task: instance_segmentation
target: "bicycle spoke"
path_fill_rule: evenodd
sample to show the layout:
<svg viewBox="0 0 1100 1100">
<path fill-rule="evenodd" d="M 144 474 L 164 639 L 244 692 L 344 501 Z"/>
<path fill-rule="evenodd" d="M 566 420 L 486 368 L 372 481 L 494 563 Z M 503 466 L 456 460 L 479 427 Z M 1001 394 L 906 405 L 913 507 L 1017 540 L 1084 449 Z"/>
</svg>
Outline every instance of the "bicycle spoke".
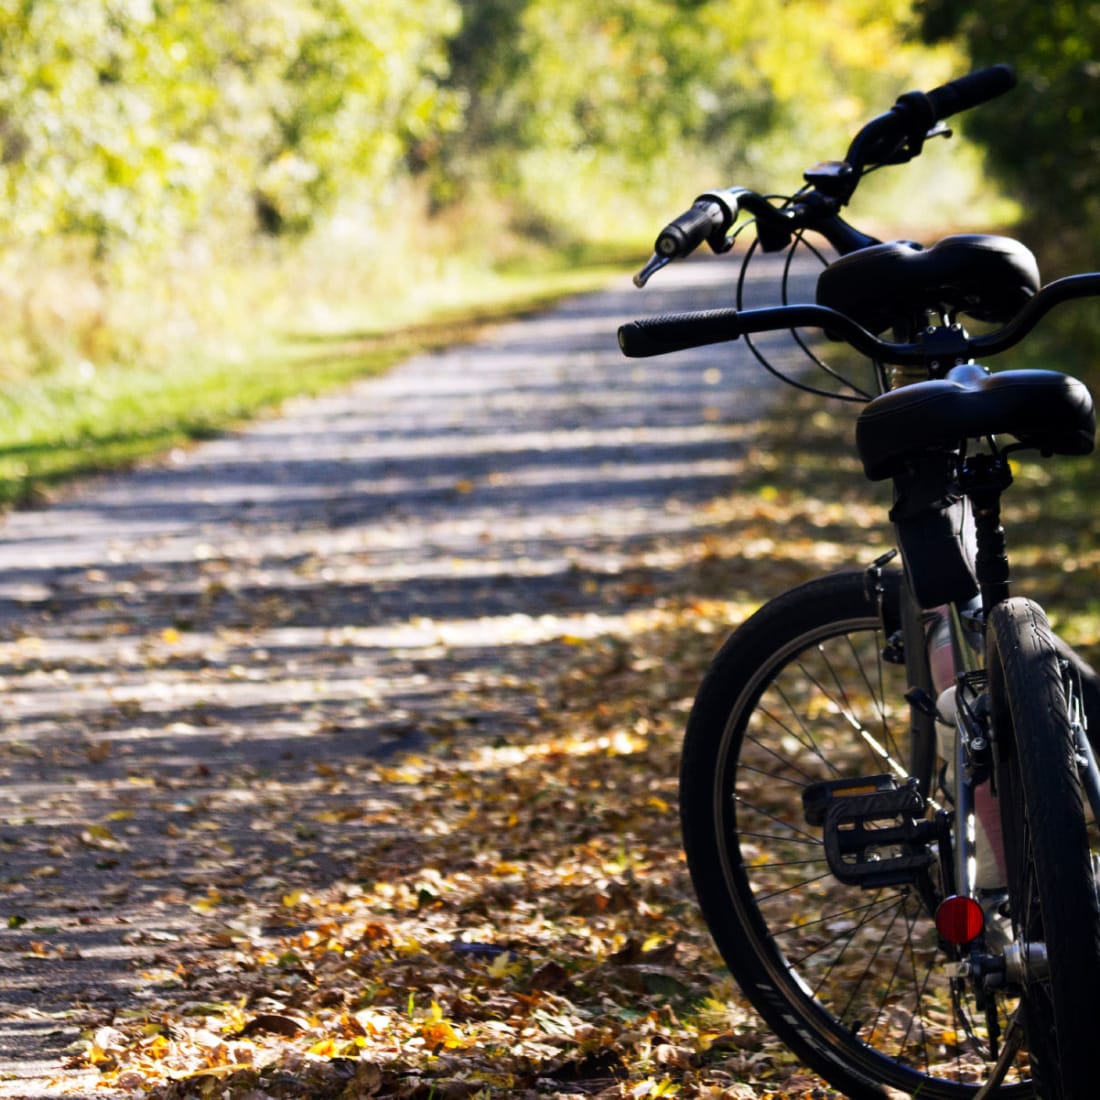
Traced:
<svg viewBox="0 0 1100 1100">
<path fill-rule="evenodd" d="M 804 778 L 807 784 L 814 781 L 814 776 L 797 765 L 787 757 L 780 755 L 778 750 L 773 748 L 765 743 L 762 735 L 754 735 L 749 739 L 754 746 L 775 759 L 785 766 L 795 771 Z M 778 720 L 772 719 L 776 726 L 783 732 L 788 732 Z M 764 711 L 766 717 L 773 717 Z M 831 769 L 834 773 L 836 769 Z"/>
<path fill-rule="evenodd" d="M 741 844 L 760 844 L 762 858 L 753 858 L 746 870 L 757 906 L 770 915 L 771 935 L 783 947 L 787 963 L 845 1025 L 876 1046 L 886 1043 L 896 1059 L 918 1065 L 926 1074 L 950 1057 L 948 1073 L 961 1080 L 975 1072 L 980 1049 L 965 1039 L 974 1026 L 959 1019 L 930 916 L 914 893 L 881 890 L 863 901 L 859 891 L 837 885 L 828 873 L 823 850 L 819 860 L 796 854 L 810 840 L 820 844 L 820 830 L 805 826 L 800 789 L 821 779 L 889 773 L 900 780 L 909 778 L 908 711 L 894 715 L 886 701 L 902 695 L 881 659 L 882 639 L 876 630 L 817 643 L 792 662 L 769 685 L 753 713 L 752 728 L 746 731 L 735 801 Z M 814 898 L 819 910 L 811 919 L 775 919 L 798 897 Z"/>
<path fill-rule="evenodd" d="M 806 920 L 784 926 L 778 926 L 772 929 L 772 937 L 778 940 L 795 933 L 802 935 L 811 930 L 848 917 L 862 915 L 864 919 L 857 929 L 849 930 L 852 934 L 878 917 L 893 910 L 893 904 L 901 895 L 894 895 L 884 901 L 879 898 L 865 904 L 835 910 L 811 920 Z M 803 962 L 833 945 L 852 937 L 836 935 L 830 940 L 816 946 L 796 961 Z"/>
<path fill-rule="evenodd" d="M 822 627 L 793 637 L 790 644 L 752 638 L 722 673 L 739 683 L 732 710 L 726 709 L 716 780 L 714 758 L 698 762 L 699 782 L 688 798 L 720 819 L 726 851 L 718 860 L 725 888 L 738 899 L 718 929 L 729 928 L 724 955 L 751 954 L 767 963 L 751 977 L 787 1015 L 770 1024 L 782 1034 L 785 1021 L 850 1056 L 870 1074 L 914 1089 L 923 1081 L 939 1083 L 928 1095 L 964 1098 L 967 1087 L 987 1077 L 1004 1007 L 989 1018 L 976 1006 L 970 984 L 955 985 L 953 959 L 941 948 L 933 917 L 939 896 L 937 863 L 900 883 L 860 886 L 838 881 L 826 857 L 823 819 L 803 806 L 803 790 L 822 781 L 851 780 L 854 789 L 885 773 L 901 783 L 918 764 L 930 772 L 916 777 L 925 791 L 933 786 L 936 753 L 930 723 L 912 715 L 905 698 L 910 685 L 906 668 L 883 660 L 884 637 L 877 618 L 836 621 L 823 615 Z M 866 846 L 856 857 L 867 883 L 872 882 L 875 817 L 867 816 Z M 1013 1066 L 1004 1093 L 1021 1099 L 1028 1092 L 1026 1066 Z M 884 862 L 904 853 L 898 841 L 880 847 Z M 858 796 L 838 787 L 833 797 L 849 800 L 858 819 Z M 853 600 L 864 600 L 862 578 L 852 578 Z M 776 655 L 762 660 L 760 646 L 775 648 Z"/>
</svg>

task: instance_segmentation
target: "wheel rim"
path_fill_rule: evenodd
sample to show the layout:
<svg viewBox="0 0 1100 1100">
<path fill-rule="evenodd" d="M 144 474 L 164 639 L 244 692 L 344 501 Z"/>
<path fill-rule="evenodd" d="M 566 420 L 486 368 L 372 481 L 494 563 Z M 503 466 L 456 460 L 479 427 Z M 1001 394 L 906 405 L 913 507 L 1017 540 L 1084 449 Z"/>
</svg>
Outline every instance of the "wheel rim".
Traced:
<svg viewBox="0 0 1100 1100">
<path fill-rule="evenodd" d="M 838 883 L 827 867 L 820 830 L 805 823 L 800 792 L 812 781 L 887 773 L 907 777 L 912 753 L 904 668 L 883 661 L 884 637 L 876 619 L 855 619 L 809 632 L 775 653 L 741 694 L 727 725 L 715 788 L 715 813 L 724 824 L 719 840 L 725 880 L 772 989 L 759 988 L 760 995 L 795 1008 L 809 1043 L 826 1043 L 848 1063 L 854 1059 L 869 1076 L 908 1090 L 943 1082 L 942 1092 L 963 1094 L 986 1077 L 997 1052 L 996 1031 L 1003 1030 L 1015 1006 L 1011 1001 L 997 1006 L 990 1019 L 973 1004 L 969 989 L 952 980 L 931 916 L 936 892 L 934 883 L 867 890 Z M 1015 1096 L 1030 1094 L 1024 1055 L 1005 1079 Z"/>
</svg>

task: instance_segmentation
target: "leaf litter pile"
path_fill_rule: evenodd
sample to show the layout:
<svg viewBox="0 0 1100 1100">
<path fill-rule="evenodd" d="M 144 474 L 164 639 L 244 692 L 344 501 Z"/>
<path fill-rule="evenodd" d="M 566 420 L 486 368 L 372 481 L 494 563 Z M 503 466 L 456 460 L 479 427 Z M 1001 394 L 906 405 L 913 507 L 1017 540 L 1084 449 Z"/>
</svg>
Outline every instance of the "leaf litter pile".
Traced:
<svg viewBox="0 0 1100 1100">
<path fill-rule="evenodd" d="M 435 732 L 430 751 L 384 766 L 353 763 L 322 778 L 332 793 L 348 794 L 362 782 L 387 786 L 400 810 L 363 804 L 314 814 L 355 846 L 341 880 L 322 890 L 268 891 L 268 902 L 212 888 L 194 904 L 221 925 L 207 934 L 209 950 L 165 955 L 145 975 L 153 988 L 138 1012 L 94 1031 L 81 1057 L 101 1069 L 104 1081 L 125 1088 L 177 1077 L 153 1096 L 240 1096 L 705 1095 L 737 1097 L 819 1095 L 741 1006 L 698 921 L 679 850 L 675 787 L 677 743 L 691 685 L 668 670 L 689 647 L 709 652 L 716 603 L 670 607 L 638 624 L 643 645 L 617 638 L 572 645 L 576 652 L 548 654 L 570 664 L 555 683 L 539 686 L 538 714 L 510 737 L 483 743 L 467 728 Z M 281 811 L 308 828 L 293 805 Z"/>
<path fill-rule="evenodd" d="M 193 852 L 187 870 L 147 872 L 164 908 L 188 914 L 174 932 L 131 931 L 140 994 L 98 1016 L 92 1004 L 70 1065 L 95 1071 L 104 1092 L 155 1097 L 520 1097 L 524 1096 L 818 1098 L 835 1095 L 800 1067 L 748 1009 L 711 946 L 696 909 L 680 848 L 676 799 L 679 740 L 695 687 L 723 635 L 768 596 L 822 571 L 871 561 L 888 539 L 850 462 L 842 492 L 835 479 L 846 458 L 823 462 L 821 448 L 847 438 L 848 424 L 818 414 L 776 489 L 773 454 L 790 442 L 785 423 L 757 426 L 758 444 L 743 491 L 707 510 L 705 535 L 692 545 L 661 546 L 660 568 L 635 562 L 606 593 L 623 610 L 613 631 L 588 638 L 551 630 L 548 641 L 510 649 L 508 661 L 457 667 L 445 698 L 406 748 L 399 729 L 392 755 L 297 756 L 297 783 L 281 783 L 257 771 L 163 779 L 146 802 L 133 795 L 79 834 L 107 873 L 126 846 L 126 816 L 156 808 L 164 812 L 163 830 Z M 49 933 L 18 928 L 24 954 L 50 954 Z M 167 626 L 157 658 L 167 674 L 178 637 Z M 220 812 L 236 800 L 245 823 Z M 204 722 L 199 706 L 175 720 Z M 248 845 L 250 831 L 278 842 Z M 94 741 L 83 748 L 93 766 L 98 748 Z"/>
</svg>

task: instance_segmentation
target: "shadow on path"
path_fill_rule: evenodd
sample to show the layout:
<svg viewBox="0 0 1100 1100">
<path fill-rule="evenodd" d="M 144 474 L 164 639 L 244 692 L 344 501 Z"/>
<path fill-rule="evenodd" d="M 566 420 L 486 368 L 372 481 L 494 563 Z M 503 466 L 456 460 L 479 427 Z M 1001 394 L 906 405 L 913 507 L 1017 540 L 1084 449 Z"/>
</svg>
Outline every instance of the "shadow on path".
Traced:
<svg viewBox="0 0 1100 1100">
<path fill-rule="evenodd" d="M 397 794 L 367 774 L 378 761 L 429 748 L 437 732 L 513 737 L 533 719 L 531 683 L 551 670 L 573 637 L 610 633 L 651 605 L 676 569 L 678 549 L 706 535 L 709 502 L 726 491 L 742 466 L 748 427 L 775 385 L 727 347 L 638 362 L 623 360 L 614 341 L 618 323 L 639 314 L 729 304 L 734 267 L 711 262 L 682 267 L 646 296 L 615 288 L 504 328 L 478 344 L 412 360 L 388 375 L 326 398 L 289 405 L 284 415 L 131 474 L 79 487 L 47 509 L 10 515 L 0 533 L 0 1096 L 84 1095 L 92 1083 L 58 1061 L 80 1027 L 140 998 L 146 973 L 219 933 L 204 901 L 219 892 L 275 893 L 333 881 L 355 860 L 355 829 L 405 830 Z M 290 800 L 301 810 L 294 828 L 278 812 Z"/>
</svg>

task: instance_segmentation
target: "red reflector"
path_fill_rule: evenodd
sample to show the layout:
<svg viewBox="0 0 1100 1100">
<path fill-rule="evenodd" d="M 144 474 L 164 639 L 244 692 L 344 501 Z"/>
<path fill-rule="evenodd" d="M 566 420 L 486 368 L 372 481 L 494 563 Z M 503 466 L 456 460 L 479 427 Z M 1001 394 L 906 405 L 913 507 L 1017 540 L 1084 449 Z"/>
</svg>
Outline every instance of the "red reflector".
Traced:
<svg viewBox="0 0 1100 1100">
<path fill-rule="evenodd" d="M 984 914 L 979 904 L 971 898 L 963 896 L 953 896 L 944 900 L 937 908 L 935 920 L 939 933 L 947 942 L 957 945 L 967 945 L 980 934 L 984 926 Z"/>
</svg>

